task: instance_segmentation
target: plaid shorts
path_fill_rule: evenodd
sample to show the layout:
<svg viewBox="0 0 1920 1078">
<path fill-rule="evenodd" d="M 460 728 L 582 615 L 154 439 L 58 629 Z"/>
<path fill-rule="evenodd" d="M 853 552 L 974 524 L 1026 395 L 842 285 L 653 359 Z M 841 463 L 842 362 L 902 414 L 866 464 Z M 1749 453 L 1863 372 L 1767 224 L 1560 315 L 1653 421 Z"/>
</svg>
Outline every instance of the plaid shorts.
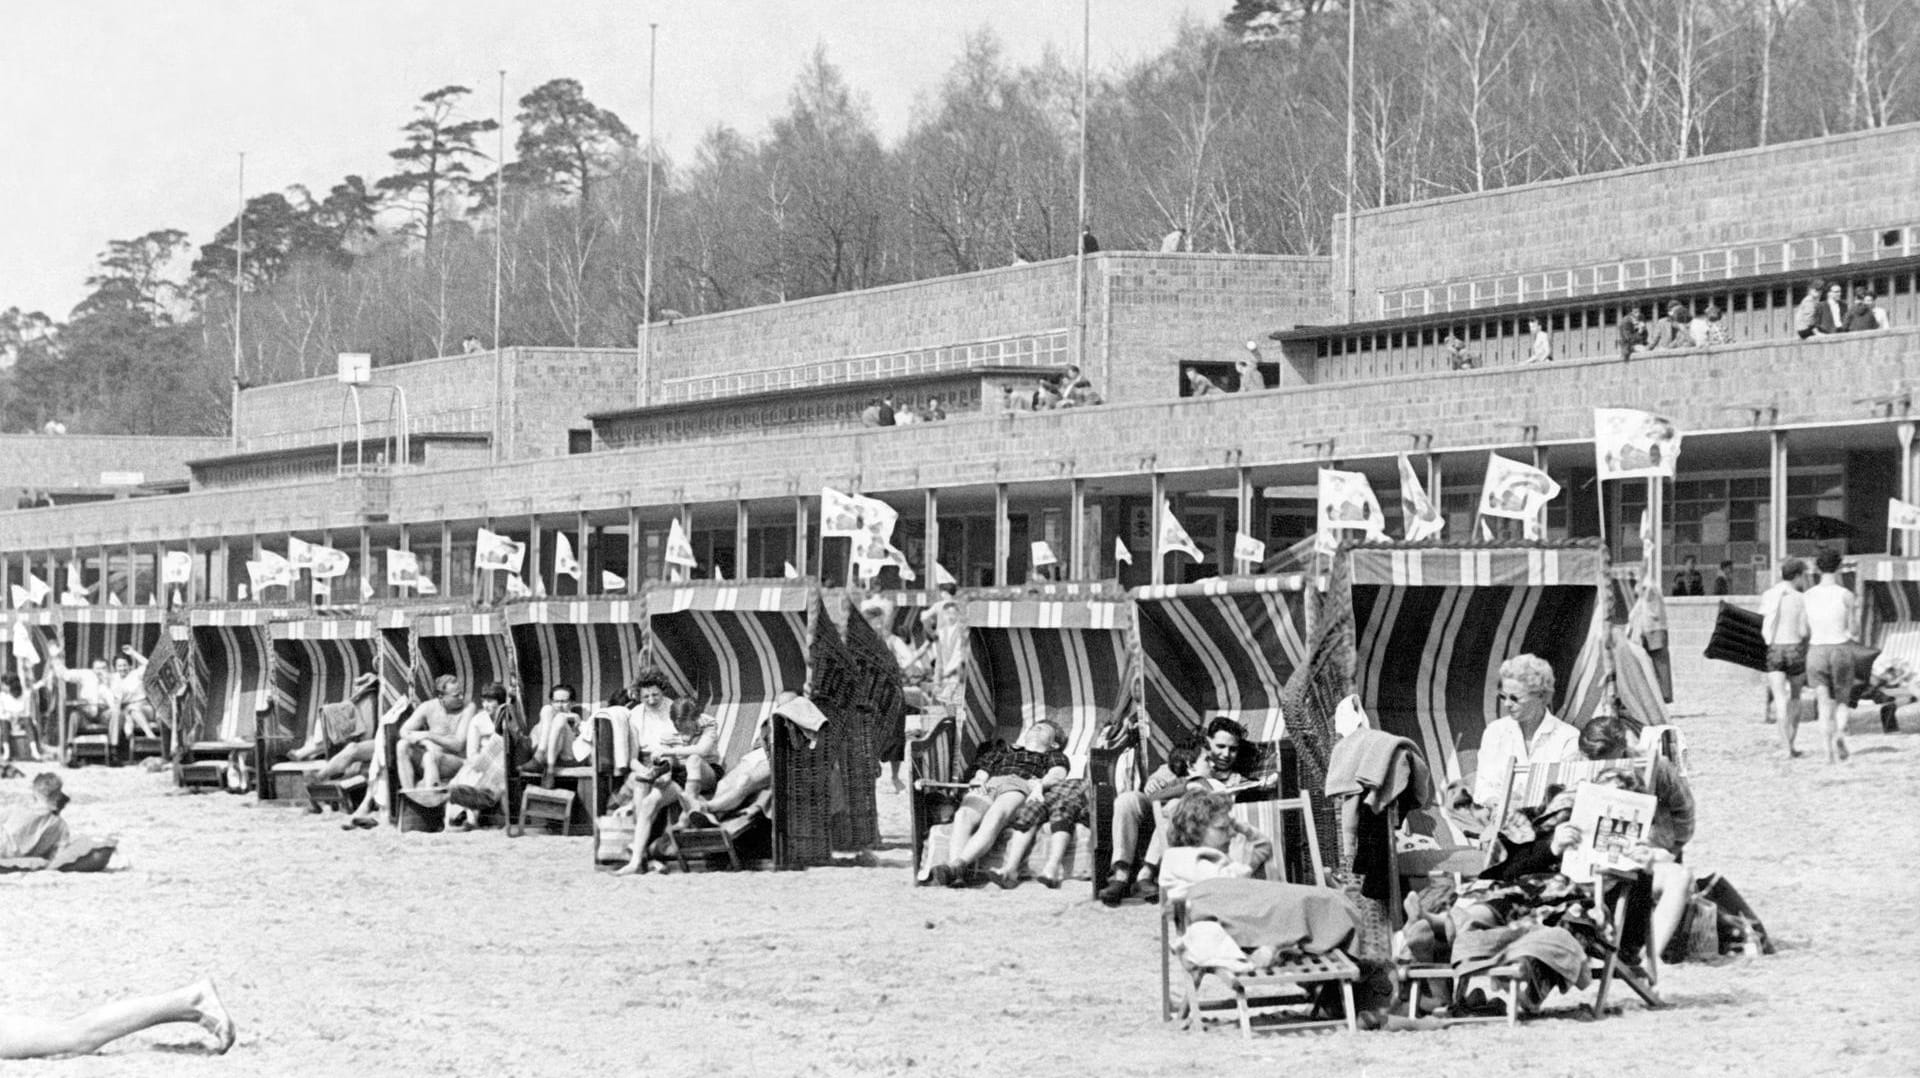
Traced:
<svg viewBox="0 0 1920 1078">
<path fill-rule="evenodd" d="M 1015 814 L 1008 825 L 1012 830 L 1031 831 L 1045 821 L 1053 831 L 1070 830 L 1078 824 L 1090 821 L 1090 788 L 1085 779 L 1070 779 L 1049 788 L 1040 802 L 1026 802 Z"/>
</svg>

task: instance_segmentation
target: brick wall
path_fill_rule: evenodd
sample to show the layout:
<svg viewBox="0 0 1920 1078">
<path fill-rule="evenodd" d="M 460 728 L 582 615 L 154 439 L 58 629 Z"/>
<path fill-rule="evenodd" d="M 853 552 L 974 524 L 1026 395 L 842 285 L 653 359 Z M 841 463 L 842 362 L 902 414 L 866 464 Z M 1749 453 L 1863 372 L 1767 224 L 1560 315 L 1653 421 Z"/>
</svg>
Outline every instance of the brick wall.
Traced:
<svg viewBox="0 0 1920 1078">
<path fill-rule="evenodd" d="M 1502 273 L 1556 270 L 1616 260 L 1848 230 L 1920 224 L 1920 123 L 1364 211 L 1355 217 L 1357 316 L 1370 317 L 1378 291 Z M 1338 221 L 1333 228 L 1334 267 L 1342 266 L 1344 229 Z"/>
<path fill-rule="evenodd" d="M 494 362 L 492 353 L 446 357 L 376 368 L 373 376 L 379 384 L 403 389 L 412 429 L 469 432 L 490 430 L 493 422 Z M 248 389 L 241 394 L 238 429 L 242 452 L 251 452 L 330 443 L 340 440 L 343 425 L 351 432 L 353 415 L 347 389 L 331 377 L 279 383 Z M 390 411 L 389 393 L 374 387 L 360 392 L 367 437 L 384 437 L 391 433 L 385 420 Z"/>
<path fill-rule="evenodd" d="M 752 436 L 703 444 L 698 452 L 666 447 L 524 461 L 500 467 L 399 474 L 390 480 L 392 520 L 413 522 L 810 494 L 825 484 L 877 492 L 1090 478 L 1208 472 L 1212 481 L 1234 465 L 1311 465 L 1318 456 L 1303 442 L 1331 438 L 1337 460 L 1385 459 L 1409 446 L 1404 430 L 1432 431 L 1436 450 L 1461 451 L 1518 445 L 1521 423 L 1534 425 L 1539 443 L 1586 446 L 1595 405 L 1629 400 L 1669 415 L 1689 434 L 1742 427 L 1724 408 L 1751 403 L 1777 405 L 1781 425 L 1797 427 L 1865 420 L 1871 411 L 1831 385 L 1831 372 L 1845 370 L 1853 387 L 1891 387 L 1920 381 L 1920 329 L 1810 341 L 1739 345 L 1708 353 L 1656 354 L 1626 362 L 1608 359 L 1298 387 L 1265 393 L 972 418 L 878 430 Z M 213 526 L 239 533 L 294 527 L 348 526 L 360 505 L 360 491 L 340 482 L 258 491 L 222 492 L 0 514 L 0 551 L 65 548 L 73 535 L 160 539 Z"/>
<path fill-rule="evenodd" d="M 155 437 L 77 435 L 0 435 L 0 487 L 34 489 L 100 487 L 100 474 L 105 471 L 141 472 L 147 482 L 188 479 L 187 461 L 226 452 L 229 442 L 223 438 Z"/>
<path fill-rule="evenodd" d="M 637 356 L 634 350 L 608 350 L 509 348 L 507 373 L 510 429 L 503 442 L 503 458 L 515 460 L 567 455 L 569 430 L 590 428 L 586 413 L 633 403 L 635 395 Z"/>
</svg>

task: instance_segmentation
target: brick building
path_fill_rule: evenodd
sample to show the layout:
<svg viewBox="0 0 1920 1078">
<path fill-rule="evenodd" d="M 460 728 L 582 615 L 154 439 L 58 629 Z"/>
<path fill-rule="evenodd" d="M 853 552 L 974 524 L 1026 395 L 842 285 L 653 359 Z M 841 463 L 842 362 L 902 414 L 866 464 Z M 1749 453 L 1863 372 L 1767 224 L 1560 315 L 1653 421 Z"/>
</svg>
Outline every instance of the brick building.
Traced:
<svg viewBox="0 0 1920 1078">
<path fill-rule="evenodd" d="M 1369 211 L 1357 216 L 1350 288 L 1346 258 L 1104 252 L 1086 259 L 1084 305 L 1071 258 L 655 324 L 642 351 L 517 348 L 385 367 L 356 395 L 332 379 L 285 383 L 243 392 L 233 440 L 125 447 L 117 459 L 150 459 L 148 496 L 76 504 L 104 463 L 71 476 L 74 496 L 0 514 L 0 587 L 74 563 L 125 601 L 150 601 L 160 551 L 194 552 L 193 599 L 234 599 L 255 549 L 284 550 L 288 535 L 345 549 L 382 595 L 384 550 L 410 549 L 446 595 L 486 592 L 470 569 L 479 527 L 527 540 L 547 593 L 574 594 L 581 586 L 551 573 L 553 537 L 564 532 L 582 556 L 589 593 L 611 572 L 633 590 L 661 574 L 665 532 L 676 516 L 689 525 L 703 575 L 778 576 L 786 564 L 832 578 L 844 574 L 843 551 L 817 538 L 821 486 L 874 494 L 901 510 L 899 543 L 926 578 L 937 563 L 967 586 L 1026 580 L 1032 542 L 1047 541 L 1073 577 L 1119 577 L 1126 584 L 1233 572 L 1232 535 L 1244 529 L 1276 549 L 1311 533 L 1315 472 L 1330 463 L 1367 473 L 1397 530 L 1397 454 L 1410 453 L 1462 537 L 1491 451 L 1544 466 L 1564 487 L 1547 520 L 1554 536 L 1605 536 L 1617 561 L 1643 559 L 1636 527 L 1649 485 L 1592 482 L 1592 408 L 1633 405 L 1669 415 L 1687 435 L 1678 480 L 1664 488 L 1663 557 L 1736 562 L 1735 590 L 1755 590 L 1778 558 L 1826 542 L 1856 553 L 1884 550 L 1887 498 L 1916 501 L 1911 390 L 1920 370 L 1920 124 Z M 1722 307 L 1733 344 L 1621 358 L 1615 341 L 1622 310 L 1676 301 Z M 1892 328 L 1798 341 L 1791 310 L 1813 275 L 1874 288 Z M 1005 405 L 1076 362 L 1107 403 L 1038 413 Z M 50 438 L 0 439 L 0 487 L 48 486 Z M 1152 509 L 1168 497 L 1207 558 L 1153 557 Z M 861 425 L 866 405 L 889 396 L 901 407 L 937 397 L 948 419 L 878 429 Z M 1191 396 L 1190 370 L 1231 387 L 1251 343 L 1268 390 Z M 1482 360 L 1479 370 L 1450 371 L 1440 347 L 1454 333 Z M 1555 363 L 1523 365 L 1535 318 L 1554 340 Z M 1114 563 L 1117 536 L 1135 561 Z"/>
</svg>

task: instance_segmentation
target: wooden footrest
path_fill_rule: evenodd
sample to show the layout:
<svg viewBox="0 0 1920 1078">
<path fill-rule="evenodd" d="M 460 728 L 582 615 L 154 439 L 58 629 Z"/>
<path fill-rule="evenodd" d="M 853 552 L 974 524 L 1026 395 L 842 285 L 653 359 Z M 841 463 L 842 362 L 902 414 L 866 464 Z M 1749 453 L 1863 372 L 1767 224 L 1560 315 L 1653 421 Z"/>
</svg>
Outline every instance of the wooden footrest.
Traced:
<svg viewBox="0 0 1920 1078">
<path fill-rule="evenodd" d="M 573 834 L 577 796 L 572 790 L 529 787 L 523 791 L 518 824 L 523 829 L 532 821 L 541 825 L 559 824 L 564 835 Z"/>
</svg>

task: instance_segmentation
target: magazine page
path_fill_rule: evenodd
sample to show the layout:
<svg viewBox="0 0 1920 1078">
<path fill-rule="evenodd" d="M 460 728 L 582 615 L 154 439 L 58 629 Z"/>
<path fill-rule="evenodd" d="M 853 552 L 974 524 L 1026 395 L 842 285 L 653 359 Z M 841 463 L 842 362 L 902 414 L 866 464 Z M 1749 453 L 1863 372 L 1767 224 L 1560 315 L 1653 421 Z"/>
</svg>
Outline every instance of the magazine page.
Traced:
<svg viewBox="0 0 1920 1078">
<path fill-rule="evenodd" d="M 1597 869 L 1637 870 L 1644 865 L 1630 856 L 1630 851 L 1647 844 L 1656 805 L 1653 795 L 1622 790 L 1585 781 L 1576 790 L 1570 823 L 1580 830 L 1581 840 L 1563 854 L 1562 872 L 1576 883 L 1593 883 Z"/>
</svg>

